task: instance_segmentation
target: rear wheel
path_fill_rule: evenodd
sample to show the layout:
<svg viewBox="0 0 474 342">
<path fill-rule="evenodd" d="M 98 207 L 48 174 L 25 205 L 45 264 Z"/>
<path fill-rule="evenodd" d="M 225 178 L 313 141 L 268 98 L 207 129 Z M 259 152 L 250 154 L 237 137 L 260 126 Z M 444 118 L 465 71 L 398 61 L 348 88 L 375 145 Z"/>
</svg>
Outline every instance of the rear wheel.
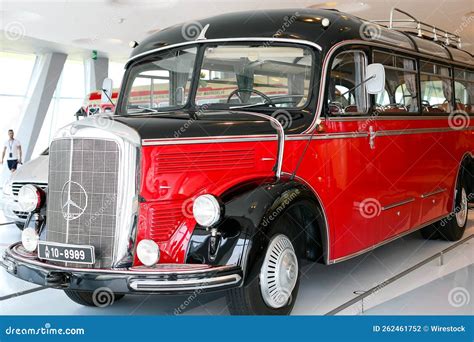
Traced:
<svg viewBox="0 0 474 342">
<path fill-rule="evenodd" d="M 290 230 L 282 225 L 277 225 L 271 232 L 271 237 L 260 269 L 259 276 L 252 280 L 249 284 L 245 284 L 239 288 L 229 290 L 227 294 L 227 301 L 230 313 L 236 315 L 286 315 L 290 313 L 294 306 L 299 286 L 299 262 L 293 242 L 294 237 Z M 280 224 L 284 222 L 289 223 L 285 220 L 280 220 Z"/>
<path fill-rule="evenodd" d="M 123 298 L 125 296 L 122 294 L 115 294 L 109 289 L 103 288 L 105 289 L 100 288 L 93 292 L 89 292 L 70 290 L 64 290 L 65 294 L 73 301 L 80 305 L 94 307 L 104 307 L 108 306 L 113 305 L 113 303 Z"/>
<path fill-rule="evenodd" d="M 457 241 L 461 239 L 464 233 L 468 219 L 468 194 L 464 182 L 460 182 L 458 189 L 456 191 L 456 203 L 454 211 L 447 217 L 429 226 L 422 229 L 421 232 L 422 236 L 426 239 L 443 239 L 449 241 Z"/>
</svg>

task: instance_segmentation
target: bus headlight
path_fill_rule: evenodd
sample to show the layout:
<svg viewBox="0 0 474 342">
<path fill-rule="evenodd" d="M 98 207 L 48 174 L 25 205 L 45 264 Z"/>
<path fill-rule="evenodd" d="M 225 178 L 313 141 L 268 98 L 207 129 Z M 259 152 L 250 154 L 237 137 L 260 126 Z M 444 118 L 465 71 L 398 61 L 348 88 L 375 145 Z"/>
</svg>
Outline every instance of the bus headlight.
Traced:
<svg viewBox="0 0 474 342">
<path fill-rule="evenodd" d="M 27 228 L 23 230 L 21 238 L 22 244 L 25 249 L 29 252 L 34 252 L 36 249 L 38 245 L 39 237 L 34 228 Z"/>
<path fill-rule="evenodd" d="M 200 196 L 195 199 L 193 206 L 193 214 L 195 219 L 198 224 L 205 227 L 209 227 L 213 225 L 219 221 L 221 217 L 221 206 L 219 202 L 215 196 L 209 194 L 205 194 Z"/>
<path fill-rule="evenodd" d="M 145 239 L 140 241 L 137 246 L 137 255 L 139 260 L 146 266 L 152 266 L 159 262 L 160 252 L 158 245 L 152 240 Z"/>
<path fill-rule="evenodd" d="M 31 212 L 35 210 L 40 208 L 43 204 L 45 196 L 43 191 L 35 186 L 30 184 L 22 186 L 18 194 L 18 203 L 21 209 L 26 212 Z"/>
</svg>

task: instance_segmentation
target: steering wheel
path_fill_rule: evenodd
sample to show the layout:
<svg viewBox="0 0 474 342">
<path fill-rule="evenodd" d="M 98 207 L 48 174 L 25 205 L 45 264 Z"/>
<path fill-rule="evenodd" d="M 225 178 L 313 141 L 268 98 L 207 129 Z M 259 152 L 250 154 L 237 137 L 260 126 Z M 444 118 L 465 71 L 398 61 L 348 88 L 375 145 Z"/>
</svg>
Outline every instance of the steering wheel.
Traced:
<svg viewBox="0 0 474 342">
<path fill-rule="evenodd" d="M 230 93 L 227 99 L 227 103 L 230 103 L 231 98 L 236 94 L 241 104 L 243 101 L 240 95 L 240 92 L 245 92 L 254 93 L 261 97 L 265 100 L 265 102 L 274 107 L 276 107 L 270 97 L 263 93 L 257 90 L 243 90 L 243 91 L 237 88 Z"/>
</svg>

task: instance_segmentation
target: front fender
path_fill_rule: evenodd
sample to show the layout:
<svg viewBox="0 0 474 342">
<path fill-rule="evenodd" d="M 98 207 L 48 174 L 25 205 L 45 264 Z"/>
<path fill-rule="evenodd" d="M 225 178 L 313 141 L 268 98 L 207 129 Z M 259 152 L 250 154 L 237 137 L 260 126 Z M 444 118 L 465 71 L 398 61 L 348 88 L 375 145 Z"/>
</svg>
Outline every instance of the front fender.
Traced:
<svg viewBox="0 0 474 342">
<path fill-rule="evenodd" d="M 268 233 L 274 221 L 284 212 L 285 208 L 297 200 L 317 201 L 313 193 L 304 185 L 298 181 L 287 179 L 281 179 L 276 182 L 265 182 L 248 188 L 240 187 L 238 191 L 227 193 L 222 196 L 224 207 L 224 217 L 216 227 L 219 232 L 219 239 L 217 252 L 212 256 L 210 252 L 211 238 L 210 232 L 204 228 L 197 226 L 190 240 L 187 258 L 187 263 L 203 263 L 215 265 L 240 265 L 244 272 L 244 276 L 252 278 L 257 274 L 269 242 Z"/>
</svg>

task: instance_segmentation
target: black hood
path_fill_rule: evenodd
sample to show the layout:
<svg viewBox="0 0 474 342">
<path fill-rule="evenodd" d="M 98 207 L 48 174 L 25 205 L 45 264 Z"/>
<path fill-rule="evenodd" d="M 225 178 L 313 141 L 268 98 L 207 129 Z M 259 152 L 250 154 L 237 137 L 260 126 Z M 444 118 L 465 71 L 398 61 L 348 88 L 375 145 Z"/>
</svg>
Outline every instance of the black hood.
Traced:
<svg viewBox="0 0 474 342">
<path fill-rule="evenodd" d="M 168 112 L 156 114 L 149 113 L 140 115 L 112 116 L 114 120 L 122 123 L 134 129 L 138 132 L 142 139 L 165 139 L 222 136 L 257 135 L 276 134 L 276 130 L 269 119 L 263 117 L 259 117 L 245 112 L 227 111 L 209 112 L 203 113 L 183 112 Z M 287 134 L 298 133 L 306 128 L 311 119 L 310 115 L 305 112 L 290 113 L 281 111 L 281 113 L 276 112 L 272 116 L 280 120 L 285 128 Z M 269 118 L 273 113 L 268 113 Z"/>
</svg>

